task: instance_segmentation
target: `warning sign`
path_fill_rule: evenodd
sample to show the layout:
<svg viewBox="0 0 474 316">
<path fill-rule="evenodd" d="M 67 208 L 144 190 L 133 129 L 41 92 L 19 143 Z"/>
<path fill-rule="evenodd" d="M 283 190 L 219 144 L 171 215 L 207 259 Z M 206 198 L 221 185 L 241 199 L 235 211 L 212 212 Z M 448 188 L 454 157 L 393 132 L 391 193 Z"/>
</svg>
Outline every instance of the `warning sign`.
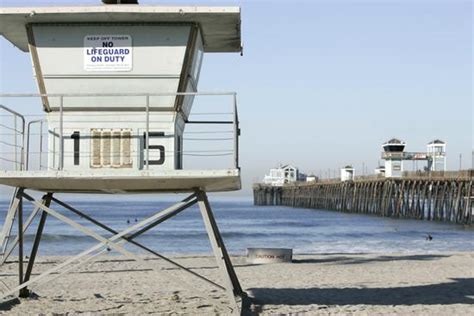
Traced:
<svg viewBox="0 0 474 316">
<path fill-rule="evenodd" d="M 84 70 L 89 71 L 132 71 L 132 39 L 130 35 L 88 35 L 84 37 Z"/>
</svg>

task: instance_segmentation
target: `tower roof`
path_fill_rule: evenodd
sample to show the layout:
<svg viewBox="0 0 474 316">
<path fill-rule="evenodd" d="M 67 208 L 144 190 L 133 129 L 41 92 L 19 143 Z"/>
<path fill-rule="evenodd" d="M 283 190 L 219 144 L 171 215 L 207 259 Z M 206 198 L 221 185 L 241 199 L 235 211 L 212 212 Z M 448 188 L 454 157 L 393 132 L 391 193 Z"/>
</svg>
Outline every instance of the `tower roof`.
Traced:
<svg viewBox="0 0 474 316">
<path fill-rule="evenodd" d="M 428 145 L 437 144 L 444 144 L 446 143 L 438 139 L 436 139 L 434 140 L 427 144 L 430 144 Z"/>
<path fill-rule="evenodd" d="M 23 51 L 28 52 L 28 39 L 25 25 L 32 23 L 70 23 L 143 23 L 197 23 L 201 29 L 205 52 L 241 52 L 240 7 L 207 7 L 185 6 L 181 7 L 173 6 L 112 5 L 103 5 L 101 6 L 48 7 L 0 8 L 0 33 L 8 40 Z"/>
<path fill-rule="evenodd" d="M 393 138 L 389 140 L 385 143 L 388 144 L 403 144 L 405 143 L 400 140 L 396 138 Z"/>
</svg>

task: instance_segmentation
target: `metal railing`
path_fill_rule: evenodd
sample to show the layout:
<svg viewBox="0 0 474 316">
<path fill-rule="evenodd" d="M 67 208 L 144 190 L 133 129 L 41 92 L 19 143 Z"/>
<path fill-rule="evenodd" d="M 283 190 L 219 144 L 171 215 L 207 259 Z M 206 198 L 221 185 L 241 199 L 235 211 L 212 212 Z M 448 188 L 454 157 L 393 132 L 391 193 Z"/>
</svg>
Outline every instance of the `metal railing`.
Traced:
<svg viewBox="0 0 474 316">
<path fill-rule="evenodd" d="M 440 157 L 444 157 L 446 153 L 442 152 L 433 153 L 423 152 L 382 152 L 381 154 L 381 158 L 384 159 L 405 160 L 429 160 L 433 158 L 433 156 Z"/>
<path fill-rule="evenodd" d="M 27 126 L 26 145 L 26 153 L 25 158 L 26 170 L 29 170 L 30 151 L 31 141 L 31 134 L 32 125 L 37 124 L 39 124 L 39 134 L 38 132 L 39 140 L 39 169 L 41 170 L 43 166 L 42 164 L 43 152 L 43 145 L 44 141 L 43 126 L 47 124 L 45 119 L 36 119 L 38 120 L 33 120 L 28 122 Z"/>
<path fill-rule="evenodd" d="M 182 101 L 186 103 L 186 97 L 193 98 L 207 96 L 218 96 L 231 98 L 231 107 L 229 112 L 206 113 L 210 114 L 221 114 L 232 115 L 231 119 L 214 119 L 208 120 L 191 118 L 200 114 L 195 114 L 195 105 L 185 121 L 185 126 L 198 125 L 232 125 L 232 131 L 222 131 L 222 133 L 233 133 L 232 137 L 228 138 L 183 138 L 183 140 L 203 140 L 207 141 L 232 140 L 232 149 L 227 151 L 208 151 L 209 155 L 205 155 L 201 152 L 180 150 L 179 154 L 185 156 L 206 156 L 233 155 L 232 168 L 239 168 L 239 139 L 240 131 L 237 107 L 237 97 L 235 92 L 173 92 L 169 93 L 152 93 L 148 94 L 138 93 L 119 93 L 113 94 L 91 93 L 51 94 L 0 94 L 0 99 L 13 98 L 47 98 L 55 101 L 56 107 L 52 107 L 52 113 L 58 114 L 56 123 L 59 127 L 57 131 L 52 131 L 49 127 L 47 133 L 52 134 L 54 139 L 58 138 L 57 150 L 51 148 L 52 144 L 45 142 L 45 137 L 43 129 L 47 124 L 45 119 L 37 119 L 37 115 L 27 123 L 27 128 L 25 134 L 26 115 L 22 115 L 3 105 L 0 108 L 22 120 L 21 130 L 17 130 L 16 125 L 12 128 L 15 134 L 21 135 L 21 140 L 17 147 L 21 149 L 21 155 L 13 155 L 12 162 L 21 166 L 20 170 L 31 170 L 31 155 L 39 154 L 40 170 L 43 166 L 41 161 L 45 153 L 43 149 L 45 143 L 49 146 L 47 153 L 56 157 L 58 162 L 55 166 L 48 165 L 55 170 L 64 170 L 64 158 L 69 156 L 71 152 L 65 150 L 64 144 L 65 140 L 65 129 L 72 129 L 70 119 L 65 127 L 65 114 L 74 111 L 69 105 L 72 99 L 77 98 L 84 100 L 88 98 L 104 98 L 110 102 L 111 98 L 123 101 L 127 97 L 133 97 L 130 107 L 123 105 L 118 109 L 114 108 L 113 112 L 122 111 L 134 111 L 133 115 L 142 116 L 145 130 L 144 169 L 150 169 L 150 128 L 155 122 L 151 120 L 152 114 L 161 111 L 172 112 L 176 110 L 172 107 L 163 108 L 155 103 L 158 97 L 172 97 L 183 96 Z M 86 111 L 98 116 L 107 114 L 104 110 L 97 112 L 91 108 L 102 106 L 96 99 L 93 106 L 86 110 L 82 109 L 77 111 Z M 39 132 L 36 136 L 32 131 L 32 127 L 39 124 Z M 0 153 L 0 159 L 6 160 L 9 152 Z M 39 135 L 38 145 L 34 146 L 32 138 Z M 0 126 L 0 135 L 6 135 L 5 126 Z M 87 151 L 82 150 L 80 155 L 89 155 Z M 32 147 L 39 148 L 38 152 L 32 151 Z M 174 153 L 177 151 L 167 151 L 167 153 Z M 121 119 L 120 123 L 127 123 Z M 194 132 L 204 134 L 205 132 Z"/>
<path fill-rule="evenodd" d="M 13 151 L 10 156 L 4 157 L 0 156 L 0 160 L 7 162 L 13 163 L 15 170 L 26 170 L 25 161 L 25 117 L 19 113 L 1 104 L 0 105 L 0 113 L 7 113 L 3 115 L 12 119 L 10 127 L 3 119 L 0 124 L 0 128 L 8 130 L 12 139 L 8 140 L 8 137 L 1 137 L 0 142 L 3 146 L 12 147 Z M 18 127 L 18 120 L 20 120 L 20 127 Z M 20 137 L 20 140 L 17 139 Z"/>
</svg>

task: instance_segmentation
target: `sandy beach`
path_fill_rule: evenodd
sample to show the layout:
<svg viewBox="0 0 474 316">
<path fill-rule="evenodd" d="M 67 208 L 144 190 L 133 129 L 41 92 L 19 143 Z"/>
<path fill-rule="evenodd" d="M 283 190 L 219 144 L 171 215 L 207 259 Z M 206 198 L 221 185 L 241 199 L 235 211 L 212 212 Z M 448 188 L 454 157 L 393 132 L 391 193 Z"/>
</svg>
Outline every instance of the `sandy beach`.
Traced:
<svg viewBox="0 0 474 316">
<path fill-rule="evenodd" d="M 421 254 L 352 254 L 296 255 L 293 263 L 262 265 L 247 264 L 244 257 L 232 257 L 242 286 L 253 299 L 250 314 L 373 314 L 466 315 L 474 312 L 474 252 L 461 253 Z M 170 314 L 209 315 L 230 313 L 225 293 L 196 278 L 171 267 L 161 260 L 149 259 L 146 263 L 162 271 L 156 271 L 120 256 L 104 256 L 52 281 L 31 287 L 35 294 L 26 299 L 11 299 L 0 304 L 0 312 L 4 314 L 22 315 L 29 314 L 150 314 Z M 220 281 L 213 257 L 189 256 L 185 257 L 175 257 L 176 261 L 213 280 Z M 0 267 L 1 282 L 12 287 L 17 281 L 17 262 L 12 262 Z M 34 273 L 44 271 L 66 258 L 62 257 L 40 257 Z"/>
</svg>

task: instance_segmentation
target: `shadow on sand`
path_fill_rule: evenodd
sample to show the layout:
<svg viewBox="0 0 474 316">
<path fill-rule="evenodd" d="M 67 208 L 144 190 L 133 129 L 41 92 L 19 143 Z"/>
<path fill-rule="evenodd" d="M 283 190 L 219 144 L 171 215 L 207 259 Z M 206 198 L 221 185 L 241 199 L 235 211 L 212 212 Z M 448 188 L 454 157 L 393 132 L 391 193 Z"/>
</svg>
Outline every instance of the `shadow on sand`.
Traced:
<svg viewBox="0 0 474 316">
<path fill-rule="evenodd" d="M 293 263 L 327 263 L 350 264 L 362 264 L 374 262 L 404 261 L 421 261 L 434 260 L 449 257 L 449 255 L 442 255 L 429 254 L 425 255 L 415 255 L 393 256 L 381 256 L 370 258 L 359 257 L 351 256 L 334 256 L 326 258 L 295 259 L 294 258 Z"/>
<path fill-rule="evenodd" d="M 0 303 L 0 311 L 7 311 L 11 310 L 14 306 L 19 304 L 21 303 L 20 299 L 16 298 L 12 298 L 2 302 L 1 300 Z"/>
<path fill-rule="evenodd" d="M 452 279 L 452 282 L 426 285 L 403 287 L 379 288 L 307 288 L 303 289 L 281 288 L 254 288 L 249 290 L 258 305 L 309 305 L 313 304 L 324 305 L 412 305 L 422 304 L 425 305 L 448 304 L 474 304 L 474 298 L 468 296 L 474 296 L 474 278 L 462 278 L 458 279 Z"/>
</svg>

